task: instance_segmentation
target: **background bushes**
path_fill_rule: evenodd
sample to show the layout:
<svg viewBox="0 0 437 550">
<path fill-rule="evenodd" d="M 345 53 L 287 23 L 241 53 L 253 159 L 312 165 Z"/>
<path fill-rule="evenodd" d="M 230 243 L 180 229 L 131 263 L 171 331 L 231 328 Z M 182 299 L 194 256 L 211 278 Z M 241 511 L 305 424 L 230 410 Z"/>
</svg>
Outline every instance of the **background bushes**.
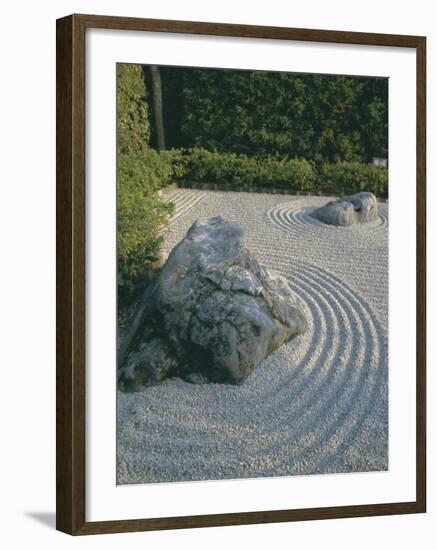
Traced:
<svg viewBox="0 0 437 550">
<path fill-rule="evenodd" d="M 118 200 L 117 204 L 118 226 L 117 240 L 118 280 L 118 286 L 130 288 L 137 277 L 143 274 L 147 267 L 156 262 L 159 256 L 162 239 L 160 232 L 167 222 L 173 211 L 173 205 L 164 203 L 156 191 L 171 182 L 173 172 L 172 163 L 167 159 L 163 158 L 155 151 L 150 149 L 136 154 L 119 154 L 118 161 Z"/>
<path fill-rule="evenodd" d="M 274 188 L 286 190 L 298 190 L 303 191 L 309 189 L 314 185 L 315 174 L 312 162 L 301 159 L 280 159 L 269 157 L 262 159 L 247 156 L 243 154 L 213 152 L 200 148 L 196 148 L 188 150 L 182 150 L 178 156 L 174 157 L 174 161 L 179 167 L 179 182 L 186 185 L 198 183 L 211 183 L 218 184 L 222 189 L 237 190 L 252 190 Z"/>
<path fill-rule="evenodd" d="M 388 197 L 388 170 L 370 164 L 366 164 L 355 162 L 340 162 L 335 164 L 324 164 L 321 168 L 319 178 L 319 188 L 323 194 L 340 196 L 341 195 L 351 194 L 363 191 L 368 191 L 373 193 L 378 197 Z"/>
<path fill-rule="evenodd" d="M 165 131 L 167 146 L 171 148 L 187 148 L 198 147 L 213 151 L 241 154 L 249 156 L 285 158 L 304 158 L 319 164 L 344 161 L 371 162 L 373 157 L 387 158 L 388 146 L 388 78 L 340 76 L 237 70 L 167 67 L 161 67 Z"/>
<path fill-rule="evenodd" d="M 302 159 L 279 159 L 272 157 L 263 158 L 249 157 L 243 154 L 211 152 L 201 148 L 192 149 L 167 151 L 167 154 L 174 166 L 175 178 L 182 186 L 191 187 L 201 186 L 205 184 L 215 184 L 224 190 L 255 191 L 281 191 L 291 193 L 300 192 L 329 195 L 343 195 L 363 191 L 369 191 L 380 197 L 386 197 L 388 192 L 388 171 L 370 164 L 355 162 L 324 163 L 318 167 L 315 163 Z"/>
<path fill-rule="evenodd" d="M 148 93 L 147 94 L 143 77 L 143 70 L 141 66 L 129 64 L 117 64 L 117 147 L 118 153 L 126 154 L 135 153 L 149 147 L 149 143 L 151 131 L 149 120 Z"/>
<path fill-rule="evenodd" d="M 117 247 L 118 288 L 123 291 L 131 291 L 138 276 L 142 275 L 158 260 L 162 238 L 160 232 L 167 222 L 173 207 L 164 203 L 156 191 L 169 184 L 174 174 L 174 169 L 170 158 L 157 152 L 149 147 L 150 130 L 148 105 L 142 67 L 138 65 L 117 64 Z"/>
<path fill-rule="evenodd" d="M 217 185 L 223 189 L 230 190 L 299 192 L 340 196 L 363 190 L 370 191 L 381 197 L 387 196 L 387 170 L 370 165 L 373 156 L 387 158 L 388 80 L 383 78 L 293 74 L 253 71 L 168 67 L 159 67 L 159 83 L 155 78 L 154 95 L 150 98 L 152 71 L 140 65 L 117 64 L 117 212 L 118 280 L 119 290 L 128 291 L 134 287 L 140 275 L 147 273 L 159 260 L 163 229 L 171 216 L 173 206 L 163 202 L 157 191 L 175 180 L 185 186 Z M 167 151 L 155 151 L 158 140 L 155 125 L 164 128 Z M 163 120 L 156 105 L 162 104 Z"/>
</svg>

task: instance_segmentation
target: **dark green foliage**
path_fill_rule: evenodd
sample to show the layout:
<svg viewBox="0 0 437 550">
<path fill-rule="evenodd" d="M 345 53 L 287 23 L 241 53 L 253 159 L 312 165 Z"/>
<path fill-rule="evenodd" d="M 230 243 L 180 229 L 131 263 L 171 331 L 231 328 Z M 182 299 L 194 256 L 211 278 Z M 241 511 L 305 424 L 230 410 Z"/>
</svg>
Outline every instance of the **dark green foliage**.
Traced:
<svg viewBox="0 0 437 550">
<path fill-rule="evenodd" d="M 160 232 L 166 224 L 173 210 L 173 204 L 166 205 L 158 195 L 157 190 L 170 183 L 173 170 L 170 161 L 163 158 L 155 151 L 150 149 L 140 153 L 127 155 L 121 153 L 118 158 L 118 202 L 117 206 L 118 220 L 118 283 L 122 286 L 130 285 L 135 278 L 142 273 L 147 266 L 158 260 L 162 239 Z"/>
<path fill-rule="evenodd" d="M 361 109 L 362 113 L 361 118 L 361 133 L 364 150 L 366 151 L 365 161 L 371 161 L 373 157 L 377 157 L 388 158 L 388 79 L 380 78 L 367 78 L 364 85 Z"/>
<path fill-rule="evenodd" d="M 295 74 L 274 72 L 162 67 L 161 71 L 164 97 L 164 117 L 168 146 L 173 147 L 198 147 L 213 151 L 232 152 L 249 156 L 310 159 L 318 164 L 325 162 L 351 161 L 370 162 L 373 156 L 387 157 L 388 79 L 380 78 Z"/>
<path fill-rule="evenodd" d="M 341 162 L 334 164 L 326 164 L 321 167 L 318 186 L 317 187 L 323 194 L 339 196 L 351 194 L 363 191 L 371 192 L 378 197 L 388 197 L 388 170 L 374 166 L 374 165 L 355 162 Z"/>
<path fill-rule="evenodd" d="M 148 111 L 147 94 L 144 82 L 142 65 L 130 64 L 117 64 L 117 149 L 119 153 L 136 153 L 148 147 L 150 136 L 150 126 L 148 116 Z"/>
<path fill-rule="evenodd" d="M 258 188 L 277 188 L 289 190 L 304 191 L 313 187 L 315 174 L 312 164 L 305 160 L 293 159 L 289 160 L 270 157 L 260 159 L 242 154 L 212 152 L 199 148 L 195 148 L 190 150 L 186 150 L 174 157 L 174 161 L 178 168 L 178 176 L 181 181 L 189 183 L 215 183 L 226 189 L 254 190 Z"/>
<path fill-rule="evenodd" d="M 172 164 L 176 179 L 184 186 L 194 187 L 198 184 L 218 184 L 221 189 L 257 191 L 282 190 L 290 193 L 299 192 L 339 196 L 364 191 L 369 191 L 380 197 L 388 197 L 388 170 L 368 164 L 355 162 L 342 162 L 331 164 L 326 163 L 317 168 L 311 162 L 301 159 L 278 159 L 271 157 L 263 158 L 249 157 L 243 154 L 211 152 L 200 148 L 167 151 L 166 156 Z"/>
<path fill-rule="evenodd" d="M 276 190 L 341 195 L 367 190 L 379 196 L 387 196 L 387 170 L 369 165 L 373 156 L 387 158 L 388 80 L 381 78 L 312 75 L 253 71 L 160 67 L 163 93 L 163 110 L 166 141 L 171 150 L 158 153 L 149 147 L 156 134 L 151 120 L 149 87 L 150 71 L 139 65 L 117 64 L 118 236 L 118 278 L 120 289 L 131 288 L 137 277 L 147 271 L 159 257 L 162 229 L 168 220 L 172 207 L 163 203 L 156 191 L 176 179 L 186 185 L 213 183 L 230 190 Z"/>
<path fill-rule="evenodd" d="M 174 206 L 164 204 L 156 191 L 169 184 L 173 173 L 170 157 L 162 156 L 154 150 L 149 148 L 150 128 L 148 117 L 147 96 L 142 67 L 138 65 L 117 64 L 117 122 L 118 126 L 117 141 L 118 156 L 117 161 L 117 244 L 118 284 L 120 289 L 127 290 L 131 289 L 136 278 L 141 275 L 158 259 L 162 240 L 160 233 L 167 222 Z"/>
</svg>

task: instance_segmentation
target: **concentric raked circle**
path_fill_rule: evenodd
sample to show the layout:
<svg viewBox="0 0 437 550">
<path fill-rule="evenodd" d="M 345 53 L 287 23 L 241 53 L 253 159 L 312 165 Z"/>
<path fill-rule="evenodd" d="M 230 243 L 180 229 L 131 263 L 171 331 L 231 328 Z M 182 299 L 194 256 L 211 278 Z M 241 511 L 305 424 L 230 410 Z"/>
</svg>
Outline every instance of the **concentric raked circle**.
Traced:
<svg viewBox="0 0 437 550">
<path fill-rule="evenodd" d="M 387 206 L 384 204 L 378 204 L 379 214 L 379 219 L 374 222 L 363 224 L 359 224 L 359 226 L 339 227 L 327 225 L 314 218 L 310 214 L 318 207 L 314 206 L 302 206 L 301 201 L 281 203 L 267 211 L 267 217 L 276 227 L 298 235 L 304 232 L 307 235 L 319 238 L 335 233 L 341 233 L 354 232 L 358 229 L 361 231 L 386 231 L 388 226 L 388 215 Z"/>
<path fill-rule="evenodd" d="M 332 273 L 315 266 L 298 262 L 291 267 L 284 259 L 283 272 L 305 309 L 309 324 L 308 331 L 275 352 L 259 365 L 242 386 L 224 386 L 215 384 L 193 385 L 173 380 L 145 390 L 140 406 L 133 396 L 125 395 L 120 406 L 129 408 L 128 422 L 120 429 L 118 445 L 123 445 L 124 432 L 128 436 L 129 446 L 118 460 L 118 483 L 140 483 L 210 479 L 222 479 L 334 472 L 357 471 L 385 469 L 387 465 L 370 453 L 357 458 L 362 441 L 371 441 L 375 447 L 386 444 L 387 433 L 384 428 L 373 431 L 374 425 L 381 426 L 381 415 L 387 414 L 387 335 L 369 306 L 360 295 Z"/>
</svg>

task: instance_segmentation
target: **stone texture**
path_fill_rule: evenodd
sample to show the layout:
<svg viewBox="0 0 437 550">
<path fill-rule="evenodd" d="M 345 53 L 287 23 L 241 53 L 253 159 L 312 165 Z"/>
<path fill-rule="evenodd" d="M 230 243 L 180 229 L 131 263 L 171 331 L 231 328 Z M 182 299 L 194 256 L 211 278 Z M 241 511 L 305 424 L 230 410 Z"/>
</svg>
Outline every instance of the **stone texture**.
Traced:
<svg viewBox="0 0 437 550">
<path fill-rule="evenodd" d="M 353 195 L 346 196 L 330 202 L 322 207 L 318 208 L 311 213 L 311 216 L 326 224 L 338 226 L 347 226 L 359 223 L 366 223 L 378 220 L 378 209 L 376 197 L 371 193 L 365 192 L 361 192 Z"/>
<path fill-rule="evenodd" d="M 240 225 L 215 217 L 195 222 L 183 240 L 174 248 L 147 297 L 146 313 L 133 339 L 119 373 L 119 387 L 126 391 L 136 390 L 174 376 L 196 383 L 212 382 L 240 384 L 260 361 L 282 344 L 306 329 L 306 320 L 285 278 L 262 267 L 244 245 L 244 234 Z"/>
</svg>

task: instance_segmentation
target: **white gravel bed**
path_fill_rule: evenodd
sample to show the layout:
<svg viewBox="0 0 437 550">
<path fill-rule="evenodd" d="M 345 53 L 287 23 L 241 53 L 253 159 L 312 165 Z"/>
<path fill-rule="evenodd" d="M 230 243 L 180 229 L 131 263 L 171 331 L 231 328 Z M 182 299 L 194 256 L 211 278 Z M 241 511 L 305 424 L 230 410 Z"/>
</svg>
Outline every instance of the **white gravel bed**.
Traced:
<svg viewBox="0 0 437 550">
<path fill-rule="evenodd" d="M 285 475 L 379 471 L 388 469 L 388 360 L 387 355 L 388 313 L 388 204 L 379 204 L 381 219 L 375 223 L 345 228 L 327 227 L 309 216 L 311 209 L 327 202 L 328 198 L 190 190 L 173 190 L 165 197 L 176 202 L 176 213 L 165 233 L 165 256 L 182 238 L 195 219 L 218 215 L 241 224 L 245 230 L 247 245 L 263 265 L 281 272 L 304 303 L 309 323 L 309 330 L 272 354 L 261 363 L 241 386 L 215 384 L 195 385 L 173 378 L 139 393 L 118 393 L 117 442 L 117 480 L 118 484 L 245 478 Z"/>
</svg>

